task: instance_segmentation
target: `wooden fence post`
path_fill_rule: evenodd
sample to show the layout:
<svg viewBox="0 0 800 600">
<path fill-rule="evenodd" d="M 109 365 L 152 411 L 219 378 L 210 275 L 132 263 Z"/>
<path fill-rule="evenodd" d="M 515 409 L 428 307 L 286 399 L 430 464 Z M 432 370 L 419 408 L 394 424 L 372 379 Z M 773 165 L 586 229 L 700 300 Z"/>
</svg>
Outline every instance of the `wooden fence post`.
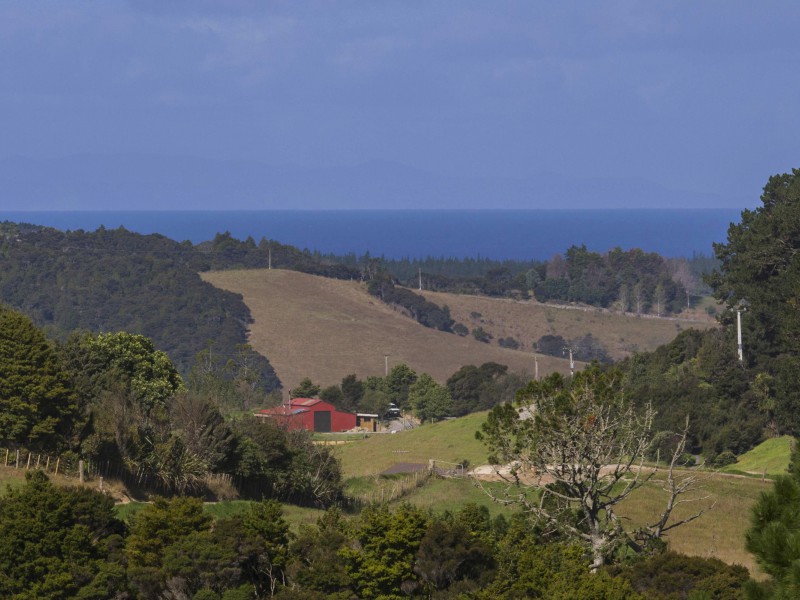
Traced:
<svg viewBox="0 0 800 600">
<path fill-rule="evenodd" d="M 79 481 L 82 485 L 84 482 L 84 462 L 81 458 L 81 460 L 79 460 L 78 468 L 79 472 Z"/>
<path fill-rule="evenodd" d="M 16 452 L 15 469 L 19 469 L 20 450 L 18 449 L 17 448 Z"/>
<path fill-rule="evenodd" d="M 50 456 L 48 455 L 46 460 L 45 471 L 45 472 L 49 471 Z"/>
<path fill-rule="evenodd" d="M 26 466 L 26 470 L 29 470 L 30 468 L 32 454 L 29 450 L 29 453 Z"/>
<path fill-rule="evenodd" d="M 57 457 L 57 458 L 54 475 L 58 475 L 59 468 L 60 462 L 60 457 Z"/>
<path fill-rule="evenodd" d="M 4 466 L 8 466 L 8 463 L 9 449 L 6 449 L 5 462 Z"/>
</svg>

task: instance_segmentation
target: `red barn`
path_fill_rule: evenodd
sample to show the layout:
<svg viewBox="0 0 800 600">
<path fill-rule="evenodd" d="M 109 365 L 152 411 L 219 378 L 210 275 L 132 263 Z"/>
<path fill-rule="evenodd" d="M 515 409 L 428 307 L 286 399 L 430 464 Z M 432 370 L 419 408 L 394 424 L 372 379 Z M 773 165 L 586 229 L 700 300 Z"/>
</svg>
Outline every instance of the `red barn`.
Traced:
<svg viewBox="0 0 800 600">
<path fill-rule="evenodd" d="M 302 429 L 315 432 L 338 432 L 347 431 L 356 427 L 356 415 L 349 413 L 338 411 L 332 404 L 319 399 L 295 398 L 288 403 L 284 403 L 278 407 L 262 410 L 256 413 L 257 417 L 273 419 L 276 423 L 290 430 Z"/>
</svg>

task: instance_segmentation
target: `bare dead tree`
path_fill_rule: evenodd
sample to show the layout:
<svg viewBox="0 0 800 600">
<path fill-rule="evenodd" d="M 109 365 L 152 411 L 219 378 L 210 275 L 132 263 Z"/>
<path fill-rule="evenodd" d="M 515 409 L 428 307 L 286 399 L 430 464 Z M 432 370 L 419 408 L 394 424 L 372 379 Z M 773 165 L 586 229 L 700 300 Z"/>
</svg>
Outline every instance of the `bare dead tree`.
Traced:
<svg viewBox="0 0 800 600">
<path fill-rule="evenodd" d="M 571 384 L 559 376 L 552 376 L 540 383 L 532 382 L 518 398 L 519 405 L 499 405 L 489 415 L 479 435 L 493 452 L 490 461 L 498 465 L 495 473 L 508 484 L 500 494 L 484 485 L 484 490 L 496 501 L 520 506 L 540 523 L 583 542 L 592 554 L 591 571 L 596 571 L 615 548 L 631 540 L 615 510 L 618 505 L 655 476 L 657 468 L 644 466 L 651 445 L 654 411 L 650 405 L 639 411 L 620 391 L 620 375 L 604 373 L 591 369 L 577 375 Z M 687 429 L 673 456 L 667 479 L 669 497 L 666 509 L 646 532 L 650 538 L 659 538 L 667 531 L 698 517 L 708 509 L 679 522 L 669 523 L 673 509 L 684 500 L 678 499 L 696 486 L 694 477 L 676 478 L 674 468 L 685 447 Z M 577 512 L 579 519 L 567 518 Z"/>
<path fill-rule="evenodd" d="M 685 425 L 678 443 L 672 455 L 667 472 L 667 477 L 662 488 L 667 495 L 666 507 L 655 522 L 646 526 L 643 532 L 648 539 L 661 539 L 666 532 L 695 520 L 713 508 L 715 501 L 709 505 L 703 506 L 689 516 L 682 519 L 670 522 L 673 511 L 679 504 L 707 502 L 711 499 L 710 495 L 694 496 L 687 496 L 687 493 L 700 491 L 702 482 L 696 472 L 683 473 L 679 477 L 676 473 L 676 466 L 679 459 L 685 452 L 689 428 L 689 418 L 687 414 Z"/>
</svg>

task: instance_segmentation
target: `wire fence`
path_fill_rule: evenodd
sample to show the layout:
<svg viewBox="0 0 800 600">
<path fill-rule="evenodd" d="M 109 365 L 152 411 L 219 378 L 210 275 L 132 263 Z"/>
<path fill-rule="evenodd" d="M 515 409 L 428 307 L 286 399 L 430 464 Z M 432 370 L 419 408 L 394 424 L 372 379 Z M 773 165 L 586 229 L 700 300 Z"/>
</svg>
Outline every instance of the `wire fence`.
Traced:
<svg viewBox="0 0 800 600">
<path fill-rule="evenodd" d="M 168 493 L 174 491 L 174 486 L 143 467 L 131 467 L 119 461 L 84 459 L 70 452 L 59 455 L 36 452 L 23 448 L 0 448 L 0 464 L 3 468 L 18 471 L 42 470 L 48 475 L 76 480 L 77 483 L 97 483 L 101 490 L 106 480 L 117 480 L 128 486 L 155 492 Z M 201 483 L 207 487 L 237 486 L 236 478 L 226 473 L 208 473 Z"/>
<path fill-rule="evenodd" d="M 0 454 L 3 458 L 3 467 L 17 470 L 22 469 L 27 470 L 40 469 L 49 474 L 66 477 L 79 477 L 83 467 L 85 476 L 91 473 L 90 468 L 96 470 L 96 466 L 90 466 L 89 461 L 83 461 L 75 455 L 68 454 L 63 456 L 38 453 L 23 448 L 7 449 L 0 450 Z"/>
</svg>

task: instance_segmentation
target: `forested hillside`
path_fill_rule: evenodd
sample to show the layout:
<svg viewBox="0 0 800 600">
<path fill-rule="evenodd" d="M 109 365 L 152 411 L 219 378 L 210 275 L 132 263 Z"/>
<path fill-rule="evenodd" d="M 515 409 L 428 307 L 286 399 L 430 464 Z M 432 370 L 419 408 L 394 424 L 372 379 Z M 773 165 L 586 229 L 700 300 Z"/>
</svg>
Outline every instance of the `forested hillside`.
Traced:
<svg viewBox="0 0 800 600">
<path fill-rule="evenodd" d="M 248 361 L 261 372 L 260 386 L 266 390 L 278 388 L 280 384 L 267 360 L 244 347 L 250 314 L 239 296 L 213 287 L 200 279 L 197 272 L 227 261 L 225 253 L 200 252 L 189 243 L 181 244 L 159 235 L 142 236 L 124 229 L 64 232 L 39 226 L 4 223 L 0 225 L 0 301 L 22 311 L 50 333 L 64 340 L 73 331 L 125 331 L 145 335 L 170 356 L 181 372 L 188 373 L 196 355 L 210 347 L 212 357 L 223 364 L 233 358 L 249 354 Z"/>
<path fill-rule="evenodd" d="M 325 256 L 267 240 L 237 240 L 225 232 L 202 244 L 179 243 L 159 235 L 138 235 L 122 228 L 64 232 L 37 225 L 0 224 L 0 300 L 30 315 L 36 323 L 63 340 L 71 331 L 126 331 L 145 335 L 168 354 L 185 375 L 200 351 L 210 350 L 206 358 L 222 365 L 245 355 L 249 365 L 261 372 L 259 386 L 266 391 L 281 386 L 268 360 L 245 347 L 251 317 L 240 296 L 211 287 L 198 277 L 199 271 L 275 267 L 335 278 L 367 281 L 369 292 L 384 302 L 397 307 L 424 326 L 464 335 L 468 324 L 455 322 L 446 305 L 435 303 L 398 284 L 407 283 L 411 261 L 387 261 L 366 255 L 362 258 Z M 492 296 L 512 296 L 531 293 L 538 299 L 570 300 L 640 312 L 666 313 L 679 310 L 690 298 L 689 288 L 697 287 L 695 271 L 708 266 L 699 257 L 692 261 L 667 261 L 656 255 L 616 249 L 602 256 L 575 247 L 545 263 L 501 262 L 476 259 L 428 259 L 424 264 L 439 274 L 422 273 L 425 288 L 477 293 Z"/>
</svg>

